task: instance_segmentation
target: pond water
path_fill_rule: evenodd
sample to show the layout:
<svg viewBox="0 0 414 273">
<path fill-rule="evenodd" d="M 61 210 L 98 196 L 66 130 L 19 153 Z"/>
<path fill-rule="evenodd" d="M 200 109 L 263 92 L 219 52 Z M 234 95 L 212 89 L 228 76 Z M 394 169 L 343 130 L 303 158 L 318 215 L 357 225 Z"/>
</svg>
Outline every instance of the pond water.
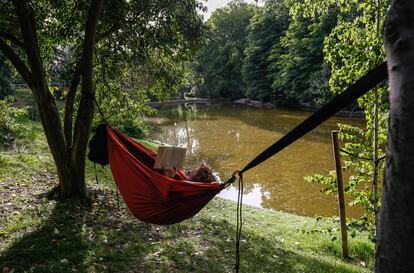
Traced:
<svg viewBox="0 0 414 273">
<path fill-rule="evenodd" d="M 222 181 L 227 180 L 235 170 L 241 169 L 254 157 L 281 137 L 311 114 L 307 112 L 275 109 L 263 109 L 240 105 L 226 104 L 199 105 L 193 104 L 187 104 L 161 109 L 156 116 L 148 119 L 154 128 L 151 138 L 156 141 L 170 145 L 183 147 L 187 148 L 186 163 L 188 167 L 196 166 L 202 162 L 206 163 L 214 169 Z M 274 209 L 307 216 L 331 216 L 337 214 L 337 202 L 336 197 L 332 195 L 327 196 L 319 192 L 322 185 L 306 182 L 303 177 L 317 173 L 325 174 L 334 168 L 330 136 L 331 130 L 337 129 L 337 123 L 346 123 L 358 126 L 362 126 L 364 122 L 360 119 L 350 118 L 332 118 L 307 135 L 255 168 L 250 170 L 244 174 L 245 188 L 243 203 L 255 206 Z M 233 200 L 237 200 L 237 190 L 233 186 L 221 192 L 219 196 Z M 361 213 L 360 208 L 350 207 L 347 212 L 348 217 L 358 217 Z"/>
</svg>

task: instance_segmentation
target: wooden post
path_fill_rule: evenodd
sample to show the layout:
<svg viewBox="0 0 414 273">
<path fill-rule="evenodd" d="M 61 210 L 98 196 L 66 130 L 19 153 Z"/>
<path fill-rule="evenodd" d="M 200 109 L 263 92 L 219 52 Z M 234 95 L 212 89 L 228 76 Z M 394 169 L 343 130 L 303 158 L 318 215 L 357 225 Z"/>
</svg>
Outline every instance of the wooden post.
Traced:
<svg viewBox="0 0 414 273">
<path fill-rule="evenodd" d="M 338 131 L 335 130 L 331 132 L 332 140 L 335 165 L 338 196 L 339 212 L 341 229 L 342 247 L 343 258 L 349 258 L 348 247 L 347 234 L 346 219 L 345 204 L 343 186 L 342 168 L 339 148 L 338 135 Z"/>
</svg>

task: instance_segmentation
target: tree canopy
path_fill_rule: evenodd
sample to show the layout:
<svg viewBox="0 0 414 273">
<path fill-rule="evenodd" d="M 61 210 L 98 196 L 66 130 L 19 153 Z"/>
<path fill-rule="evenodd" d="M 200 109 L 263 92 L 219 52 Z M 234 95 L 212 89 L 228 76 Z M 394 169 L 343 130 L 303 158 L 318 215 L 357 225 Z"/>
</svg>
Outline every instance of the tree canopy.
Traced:
<svg viewBox="0 0 414 273">
<path fill-rule="evenodd" d="M 254 6 L 238 0 L 235 0 L 225 7 L 215 11 L 209 19 L 207 23 L 208 30 L 205 45 L 201 51 L 196 57 L 194 67 L 198 78 L 202 78 L 202 83 L 198 85 L 198 95 L 209 96 L 207 97 L 239 98 L 243 96 L 246 88 L 242 76 L 242 67 L 245 56 L 245 50 L 247 39 L 247 27 L 254 12 Z"/>
<path fill-rule="evenodd" d="M 196 12 L 203 9 L 202 3 L 192 0 L 168 1 L 149 0 L 145 1 L 105 1 L 101 0 L 81 1 L 38 1 L 16 0 L 0 2 L 0 49 L 31 89 L 36 100 L 47 139 L 58 170 L 60 184 L 52 193 L 57 193 L 63 198 L 75 196 L 85 199 L 85 155 L 94 112 L 94 103 L 96 94 L 109 111 L 116 113 L 127 107 L 132 111 L 124 113 L 138 113 L 148 96 L 164 97 L 176 90 L 180 84 L 180 62 L 189 59 L 193 51 L 199 47 L 204 28 L 201 15 Z M 56 85 L 63 87 L 61 98 L 65 101 L 63 121 L 62 122 L 54 94 Z M 115 118 L 125 118 L 126 116 L 110 115 Z"/>
<path fill-rule="evenodd" d="M 197 91 L 197 96 L 224 97 L 235 99 L 247 97 L 253 99 L 287 105 L 296 104 L 304 104 L 318 107 L 331 97 L 328 82 L 330 75 L 330 67 L 324 63 L 324 55 L 323 51 L 325 37 L 329 35 L 337 20 L 337 12 L 333 7 L 325 15 L 315 18 L 308 16 L 298 1 L 276 1 L 270 0 L 265 2 L 263 6 L 255 6 L 247 4 L 242 1 L 234 1 L 224 8 L 216 10 L 206 24 L 210 31 L 204 46 L 194 61 L 194 78 L 198 78 Z"/>
</svg>

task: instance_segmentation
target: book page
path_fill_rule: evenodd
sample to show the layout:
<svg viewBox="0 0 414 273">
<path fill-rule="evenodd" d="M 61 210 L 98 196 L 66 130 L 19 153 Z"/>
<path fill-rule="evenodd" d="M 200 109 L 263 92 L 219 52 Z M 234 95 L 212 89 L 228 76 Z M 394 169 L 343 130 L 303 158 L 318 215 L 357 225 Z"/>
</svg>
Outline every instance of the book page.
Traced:
<svg viewBox="0 0 414 273">
<path fill-rule="evenodd" d="M 154 169 L 171 169 L 174 167 L 178 169 L 182 169 L 183 167 L 186 152 L 186 148 L 177 147 L 173 147 L 159 146 L 157 155 L 154 166 Z"/>
</svg>

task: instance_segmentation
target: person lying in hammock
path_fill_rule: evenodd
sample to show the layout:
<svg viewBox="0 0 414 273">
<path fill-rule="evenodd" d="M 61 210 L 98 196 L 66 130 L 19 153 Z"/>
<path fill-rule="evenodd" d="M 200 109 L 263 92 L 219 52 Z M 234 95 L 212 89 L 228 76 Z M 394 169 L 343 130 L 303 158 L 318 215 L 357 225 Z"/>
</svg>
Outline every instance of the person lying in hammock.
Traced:
<svg viewBox="0 0 414 273">
<path fill-rule="evenodd" d="M 185 159 L 186 149 L 181 147 L 159 146 L 156 159 L 155 158 L 154 169 L 159 171 L 163 175 L 171 178 L 175 178 L 178 169 L 182 169 Z M 192 182 L 211 183 L 217 181 L 210 167 L 205 164 L 201 164 L 199 167 L 187 172 L 187 180 L 194 181 Z"/>
<path fill-rule="evenodd" d="M 209 183 L 216 182 L 217 180 L 213 173 L 211 168 L 208 166 L 204 164 L 201 164 L 201 166 L 192 170 L 187 173 L 188 179 L 191 181 L 198 182 Z"/>
<path fill-rule="evenodd" d="M 195 168 L 187 172 L 187 177 L 189 181 L 204 183 L 209 183 L 216 182 L 217 180 L 214 175 L 211 168 L 205 164 L 201 164 L 199 168 Z M 174 178 L 176 174 L 176 170 L 175 168 L 173 169 L 162 169 L 162 174 L 168 177 Z"/>
</svg>

